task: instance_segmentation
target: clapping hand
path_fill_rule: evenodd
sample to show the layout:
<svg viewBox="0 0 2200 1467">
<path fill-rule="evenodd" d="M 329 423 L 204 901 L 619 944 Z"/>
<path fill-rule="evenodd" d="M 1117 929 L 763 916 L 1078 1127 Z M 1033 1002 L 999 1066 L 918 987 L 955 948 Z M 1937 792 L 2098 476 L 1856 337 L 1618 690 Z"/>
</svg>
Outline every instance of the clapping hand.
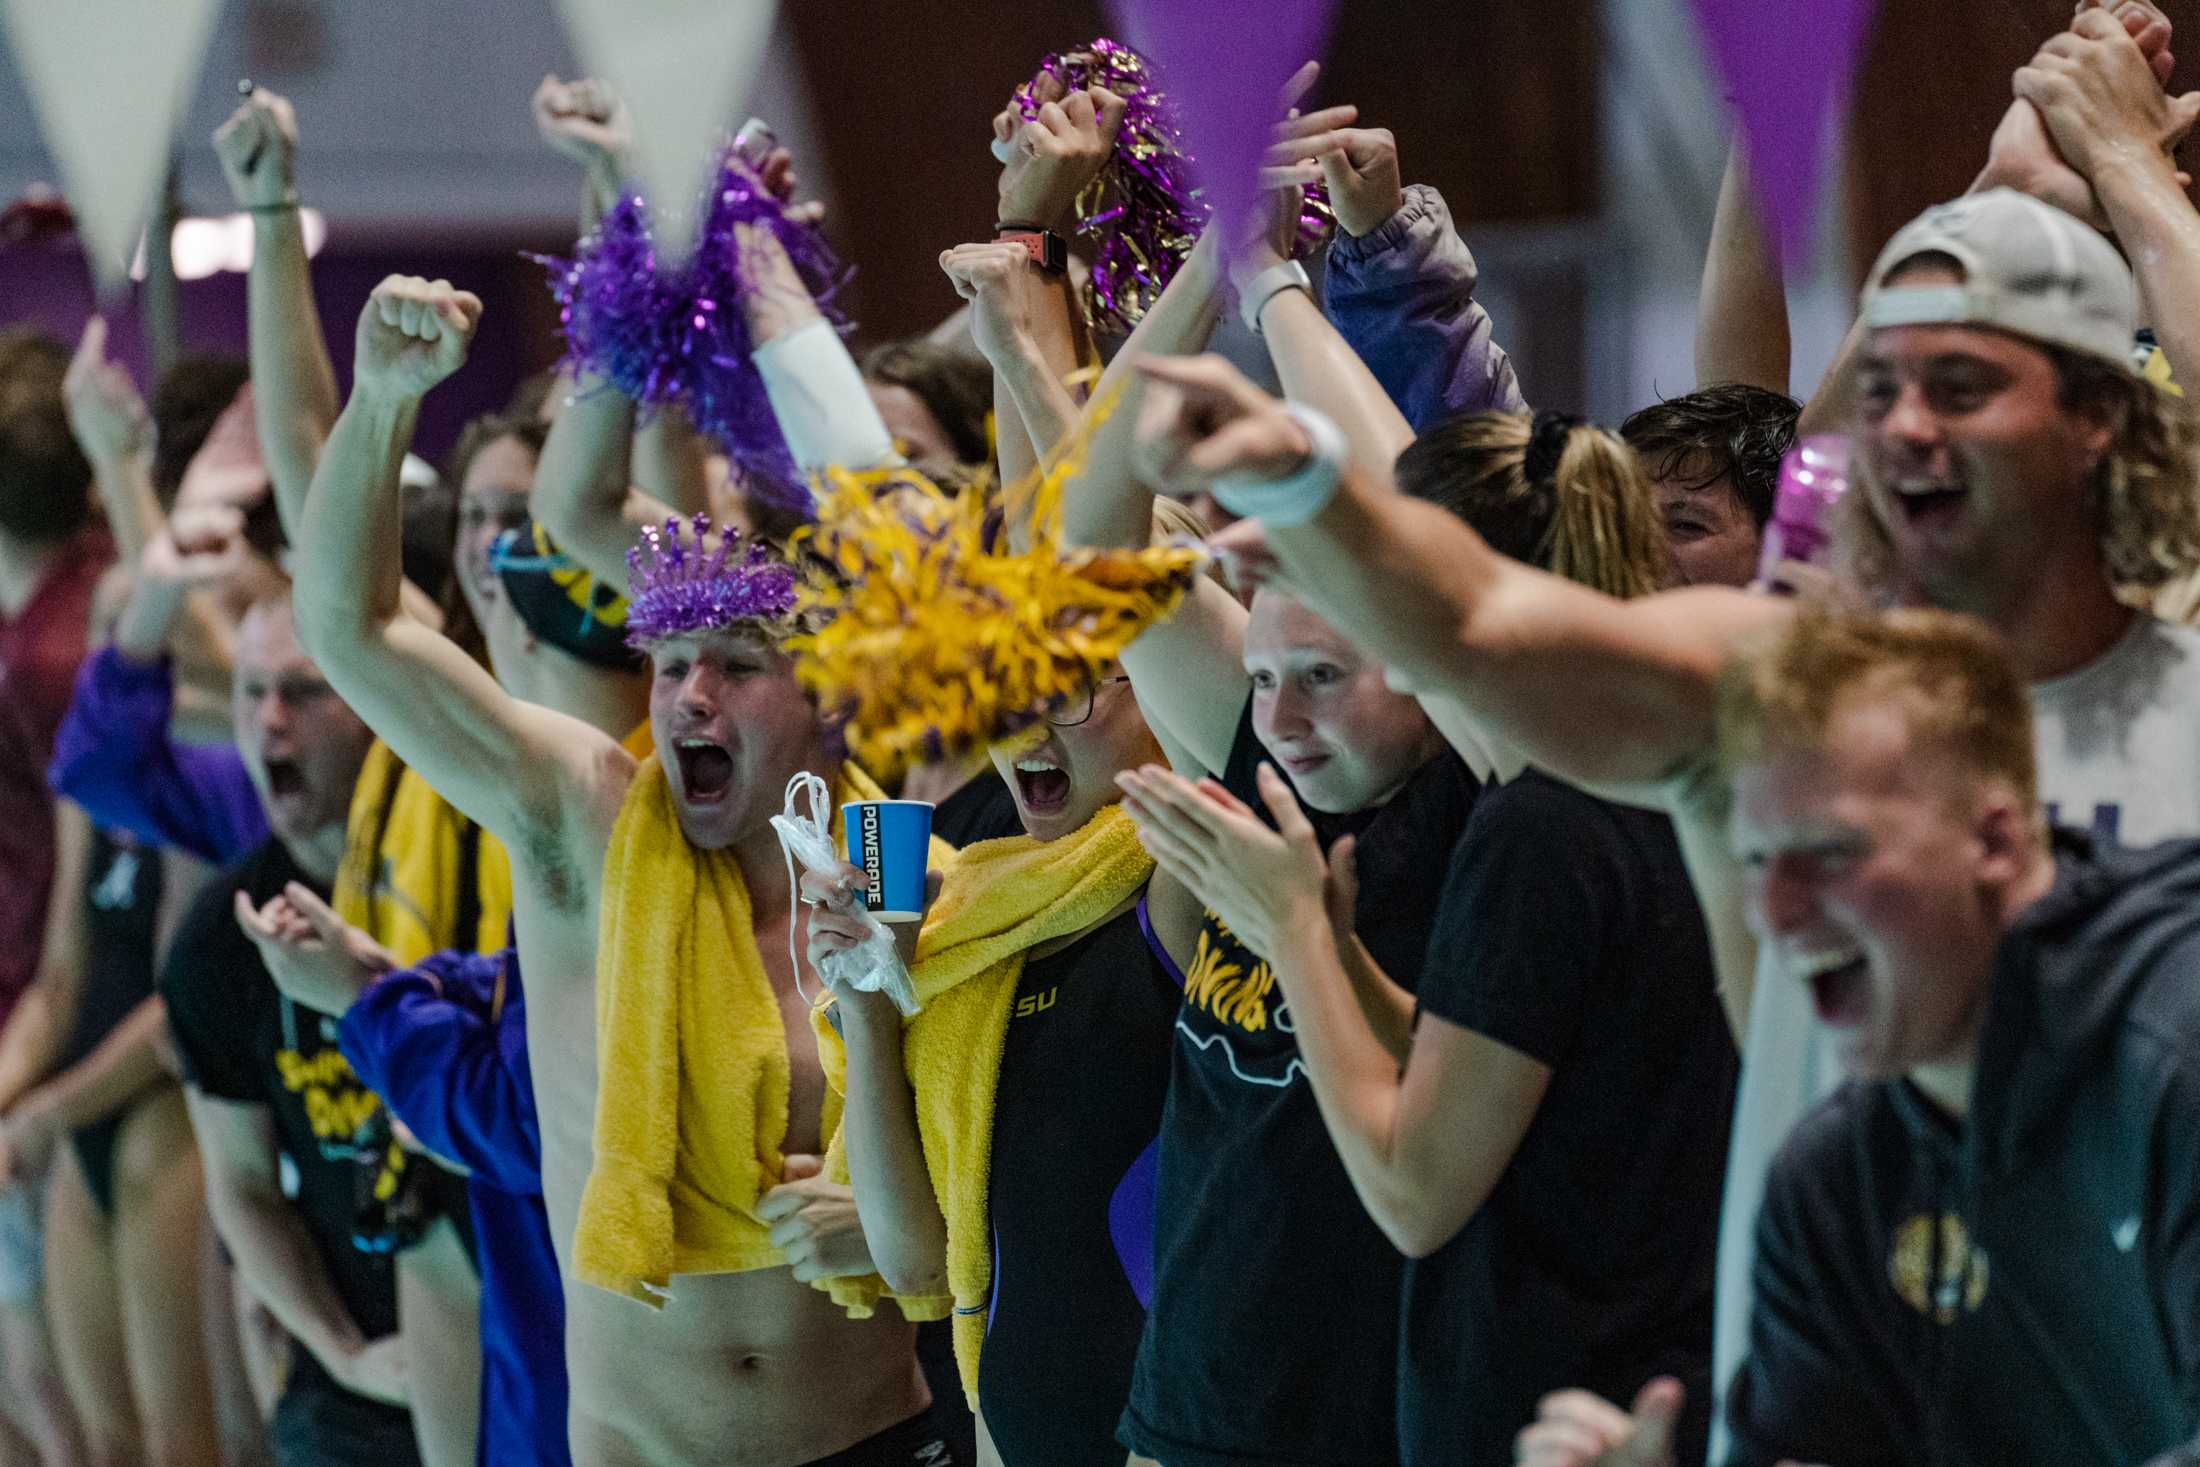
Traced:
<svg viewBox="0 0 2200 1467">
<path fill-rule="evenodd" d="M 1276 825 L 1272 828 L 1212 778 L 1195 784 L 1157 765 L 1118 774 L 1124 808 L 1136 825 L 1141 842 L 1162 870 L 1185 886 L 1253 951 L 1272 960 L 1311 941 L 1329 941 L 1329 871 L 1322 847 L 1294 792 L 1272 766 L 1264 763 L 1257 773 L 1259 793 Z"/>
<path fill-rule="evenodd" d="M 231 504 L 180 505 L 165 526 L 149 541 L 139 561 L 140 578 L 190 591 L 223 583 L 245 568 L 252 552 L 244 537 L 244 514 Z"/>
<path fill-rule="evenodd" d="M 294 1002 L 321 1013 L 340 1017 L 376 977 L 397 967 L 394 957 L 362 930 L 343 920 L 317 895 L 299 882 L 290 882 L 282 892 L 258 908 L 241 889 L 234 895 L 235 913 L 241 929 L 252 940 L 277 987 Z"/>
<path fill-rule="evenodd" d="M 2018 189 L 2105 230 L 2109 224 L 2087 176 L 2070 163 L 2051 138 L 2040 109 L 2020 95 L 2004 116 L 1990 142 L 1987 164 L 1973 187 L 1977 190 L 2001 185 Z M 2122 0 L 2111 9 L 2099 0 L 2080 0 L 2076 20 L 2082 24 L 2088 15 L 2106 16 L 2121 25 L 2145 58 L 2158 86 L 2166 84 L 2173 66 L 2171 23 L 2147 0 Z"/>
<path fill-rule="evenodd" d="M 2169 155 L 2200 118 L 2200 92 L 2172 98 L 2162 92 L 2156 68 L 2125 22 L 2105 10 L 2081 12 L 2071 30 L 2050 38 L 2031 62 L 2015 74 L 2012 85 L 2019 98 L 2037 108 L 2060 155 L 2090 183 L 2113 162 L 2122 161 L 2175 173 Z M 2180 185 L 2190 180 L 2178 174 Z"/>
</svg>

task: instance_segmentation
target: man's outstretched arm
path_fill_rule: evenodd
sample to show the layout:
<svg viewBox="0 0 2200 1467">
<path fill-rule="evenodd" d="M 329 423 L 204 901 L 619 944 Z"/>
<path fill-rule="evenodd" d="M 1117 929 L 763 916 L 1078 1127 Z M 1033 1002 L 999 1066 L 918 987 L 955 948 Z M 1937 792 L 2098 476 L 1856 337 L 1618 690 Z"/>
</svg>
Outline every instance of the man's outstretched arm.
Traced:
<svg viewBox="0 0 2200 1467">
<path fill-rule="evenodd" d="M 543 797 L 542 775 L 563 770 L 582 780 L 605 762 L 628 758 L 611 739 L 584 722 L 510 697 L 483 668 L 447 638 L 412 617 L 401 607 L 399 467 L 423 395 L 462 362 L 481 308 L 478 299 L 443 283 L 393 275 L 376 288 L 361 316 L 355 350 L 354 391 L 323 450 L 303 512 L 297 566 L 297 622 L 300 635 L 330 683 L 392 749 L 448 801 L 515 849 L 557 823 L 559 802 Z"/>
<path fill-rule="evenodd" d="M 1716 672 L 1738 640 L 1789 615 L 1789 604 L 1723 588 L 1691 588 L 1626 603 L 1506 558 L 1449 511 L 1408 498 L 1357 465 L 1347 465 L 1327 502 L 1306 522 L 1256 524 L 1218 537 L 1219 548 L 1254 552 L 1240 559 L 1310 606 L 1420 694 L 1456 699 L 1532 762 L 1579 783 L 1638 790 L 1673 779 L 1709 749 Z M 1307 466 L 1314 446 L 1301 424 L 1224 362 L 1210 358 L 1149 361 L 1145 369 L 1175 390 L 1148 419 L 1149 457 L 1177 493 L 1210 487 L 1225 474 L 1280 481 Z"/>
</svg>

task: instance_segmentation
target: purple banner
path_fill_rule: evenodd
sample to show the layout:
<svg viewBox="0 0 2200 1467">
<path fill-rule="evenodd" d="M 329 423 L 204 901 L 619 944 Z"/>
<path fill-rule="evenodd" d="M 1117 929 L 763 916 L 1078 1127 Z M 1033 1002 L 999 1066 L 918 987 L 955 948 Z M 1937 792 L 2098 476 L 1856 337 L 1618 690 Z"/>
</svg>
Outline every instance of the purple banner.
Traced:
<svg viewBox="0 0 2200 1467">
<path fill-rule="evenodd" d="M 1322 58 L 1334 16 L 1334 0 L 1110 0 L 1107 8 L 1125 41 L 1143 53 L 1157 70 L 1162 87 L 1174 97 L 1187 149 L 1195 161 L 1195 174 L 1217 216 L 1244 220 L 1259 203 L 1257 169 L 1279 114 L 1278 100 L 1282 87 L 1305 62 Z"/>
<path fill-rule="evenodd" d="M 1806 256 L 1821 192 L 1826 128 L 1845 104 L 1868 30 L 1874 0 L 1691 0 L 1715 76 L 1736 117 L 1746 151 L 1752 188 L 1782 264 L 1799 262 Z"/>
</svg>

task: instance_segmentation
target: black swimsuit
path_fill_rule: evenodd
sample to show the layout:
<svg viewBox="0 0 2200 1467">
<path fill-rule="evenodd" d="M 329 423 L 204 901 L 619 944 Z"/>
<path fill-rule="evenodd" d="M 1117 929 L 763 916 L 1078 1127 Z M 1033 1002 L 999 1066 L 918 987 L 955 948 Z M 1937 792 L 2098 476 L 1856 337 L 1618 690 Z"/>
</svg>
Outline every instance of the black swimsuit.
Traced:
<svg viewBox="0 0 2200 1467">
<path fill-rule="evenodd" d="M 993 1289 L 980 1377 L 981 1413 L 1007 1467 L 1120 1467 L 1125 1455 L 1114 1434 L 1129 1389 L 1151 1278 L 1155 1149 L 1170 1069 L 1172 1029 L 1181 1000 L 1180 978 L 1148 926 L 1143 895 L 1135 908 L 1055 954 L 1025 964 L 1007 1031 L 995 1103 L 989 1201 L 994 1240 Z"/>
<path fill-rule="evenodd" d="M 135 844 L 128 836 L 95 829 L 85 892 L 87 966 L 75 1020 L 59 1068 L 64 1071 L 86 1059 L 154 990 L 158 919 L 163 887 L 161 853 Z M 72 1133 L 71 1139 L 91 1194 L 103 1213 L 113 1213 L 113 1159 L 120 1130 L 132 1107 L 126 1106 Z"/>
</svg>

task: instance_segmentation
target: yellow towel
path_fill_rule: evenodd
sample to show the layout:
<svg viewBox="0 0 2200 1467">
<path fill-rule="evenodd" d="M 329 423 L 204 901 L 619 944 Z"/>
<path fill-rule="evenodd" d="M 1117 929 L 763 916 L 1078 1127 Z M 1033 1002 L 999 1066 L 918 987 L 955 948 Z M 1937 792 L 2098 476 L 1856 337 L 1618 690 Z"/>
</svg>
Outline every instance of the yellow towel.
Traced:
<svg viewBox="0 0 2200 1467">
<path fill-rule="evenodd" d="M 371 748 L 356 785 L 348 819 L 346 852 L 332 893 L 335 911 L 391 951 L 401 965 L 413 965 L 435 952 L 454 947 L 487 954 L 505 947 L 512 900 L 509 860 L 501 844 L 442 800 L 424 779 L 405 765 L 379 740 Z M 467 883 L 467 846 L 473 847 L 471 883 Z M 473 914 L 467 931 L 457 930 L 467 909 Z"/>
<path fill-rule="evenodd" d="M 1089 928 L 1145 886 L 1153 866 L 1122 808 L 1111 803 L 1074 835 L 1043 843 L 1024 835 L 965 847 L 946 869 L 942 892 L 922 931 L 911 976 L 924 1007 L 904 1027 L 904 1064 L 913 1088 L 924 1155 L 947 1232 L 947 1273 L 954 1311 L 953 1337 L 961 1380 L 973 1406 L 991 1282 L 991 1234 L 987 1210 L 994 1096 L 1010 1011 L 1025 957 L 1033 948 Z M 845 1090 L 846 1057 L 838 1036 L 819 1018 L 813 1020 L 828 1078 L 836 1091 Z M 836 1145 L 828 1160 L 828 1175 L 845 1179 L 845 1161 Z"/>
<path fill-rule="evenodd" d="M 575 1270 L 584 1282 L 660 1306 L 673 1275 L 749 1271 L 785 1265 L 754 1210 L 759 1197 L 782 1179 L 790 1084 L 789 1061 L 779 1004 L 757 946 L 746 885 L 731 853 L 698 851 L 681 834 L 670 788 L 658 760 L 645 759 L 628 791 L 606 854 L 597 972 L 598 1088 L 593 1167 L 585 1187 L 574 1245 Z M 883 1289 L 873 1277 L 823 1281 L 820 1286 L 860 1318 Z M 834 801 L 882 798 L 878 786 L 851 765 L 841 770 Z M 827 1092 L 821 1132 L 834 1138 L 839 1126 L 841 1094 Z"/>
</svg>

